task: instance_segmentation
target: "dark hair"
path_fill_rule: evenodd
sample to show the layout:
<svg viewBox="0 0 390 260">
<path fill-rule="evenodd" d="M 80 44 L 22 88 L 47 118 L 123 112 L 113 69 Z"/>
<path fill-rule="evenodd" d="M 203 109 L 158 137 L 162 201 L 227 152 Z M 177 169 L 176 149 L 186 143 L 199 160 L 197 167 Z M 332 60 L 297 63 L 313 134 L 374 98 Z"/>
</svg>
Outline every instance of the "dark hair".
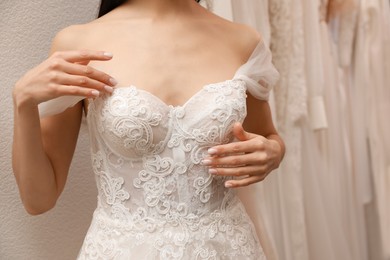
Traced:
<svg viewBox="0 0 390 260">
<path fill-rule="evenodd" d="M 128 0 L 101 0 L 100 9 L 99 8 L 98 18 L 106 14 L 114 9 L 127 1 Z M 202 0 L 194 0 L 199 3 Z"/>
</svg>

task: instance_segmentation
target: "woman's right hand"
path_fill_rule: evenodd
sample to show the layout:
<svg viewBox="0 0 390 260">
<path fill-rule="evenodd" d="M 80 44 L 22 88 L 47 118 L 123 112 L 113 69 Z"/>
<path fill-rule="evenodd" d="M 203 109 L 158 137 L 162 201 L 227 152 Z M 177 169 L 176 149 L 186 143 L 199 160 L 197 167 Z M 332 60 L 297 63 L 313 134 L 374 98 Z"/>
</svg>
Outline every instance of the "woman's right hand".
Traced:
<svg viewBox="0 0 390 260">
<path fill-rule="evenodd" d="M 112 77 L 105 73 L 88 66 L 88 63 L 93 60 L 107 61 L 112 59 L 112 54 L 101 51 L 79 50 L 73 51 L 61 51 L 55 52 L 47 59 L 43 62 L 26 73 L 15 85 L 13 92 L 14 100 L 18 103 L 27 103 L 35 106 L 43 102 L 62 96 L 70 95 L 71 96 L 83 96 L 87 98 L 93 98 L 99 96 L 101 92 L 113 93 L 113 87 L 118 83 Z"/>
</svg>

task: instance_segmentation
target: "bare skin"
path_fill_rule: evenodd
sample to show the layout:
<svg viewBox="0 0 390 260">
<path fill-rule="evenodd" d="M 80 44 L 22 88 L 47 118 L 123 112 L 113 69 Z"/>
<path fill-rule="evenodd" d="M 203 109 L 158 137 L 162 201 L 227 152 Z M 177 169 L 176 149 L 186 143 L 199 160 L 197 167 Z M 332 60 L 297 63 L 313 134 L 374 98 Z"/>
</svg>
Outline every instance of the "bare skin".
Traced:
<svg viewBox="0 0 390 260">
<path fill-rule="evenodd" d="M 53 41 L 49 58 L 23 76 L 15 85 L 13 93 L 15 113 L 13 153 L 13 167 L 23 204 L 28 212 L 34 215 L 43 213 L 53 208 L 64 188 L 77 140 L 83 110 L 86 106 L 87 99 L 62 113 L 40 120 L 37 107 L 39 103 L 64 95 L 81 95 L 87 98 L 92 98 L 103 92 L 110 93 L 116 88 L 134 85 L 153 94 L 169 105 L 182 105 L 206 84 L 223 81 L 232 78 L 239 66 L 246 62 L 249 56 L 261 38 L 253 29 L 227 21 L 205 10 L 192 0 L 131 0 L 108 14 L 87 24 L 70 26 L 58 33 Z M 204 165 L 209 165 L 211 174 L 240 176 L 236 179 L 225 183 L 229 187 L 240 187 L 263 180 L 271 171 L 279 166 L 284 154 L 284 144 L 273 126 L 268 102 L 257 100 L 248 94 L 247 103 L 248 115 L 243 126 L 236 124 L 233 131 L 240 142 L 217 146 L 209 150 L 210 156 L 203 161 Z M 216 168 L 215 165 L 228 165 L 224 168 Z"/>
</svg>

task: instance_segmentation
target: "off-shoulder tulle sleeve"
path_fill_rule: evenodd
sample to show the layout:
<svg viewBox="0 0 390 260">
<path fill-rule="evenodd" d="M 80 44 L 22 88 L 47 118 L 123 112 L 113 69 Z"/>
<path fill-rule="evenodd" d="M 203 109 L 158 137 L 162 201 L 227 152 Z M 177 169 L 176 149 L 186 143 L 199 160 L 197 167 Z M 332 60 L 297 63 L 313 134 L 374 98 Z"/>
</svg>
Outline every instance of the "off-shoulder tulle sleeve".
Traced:
<svg viewBox="0 0 390 260">
<path fill-rule="evenodd" d="M 271 52 L 264 42 L 265 41 L 260 41 L 246 63 L 241 66 L 237 71 L 234 77 L 236 79 L 240 79 L 245 81 L 247 85 L 247 89 L 250 94 L 256 98 L 262 100 L 268 100 L 271 89 L 275 85 L 279 78 L 279 74 L 272 62 L 272 56 Z"/>
<path fill-rule="evenodd" d="M 39 114 L 41 118 L 58 114 L 66 110 L 66 109 L 75 105 L 80 101 L 84 99 L 86 97 L 78 96 L 63 96 L 56 98 L 39 104 L 38 106 Z"/>
</svg>

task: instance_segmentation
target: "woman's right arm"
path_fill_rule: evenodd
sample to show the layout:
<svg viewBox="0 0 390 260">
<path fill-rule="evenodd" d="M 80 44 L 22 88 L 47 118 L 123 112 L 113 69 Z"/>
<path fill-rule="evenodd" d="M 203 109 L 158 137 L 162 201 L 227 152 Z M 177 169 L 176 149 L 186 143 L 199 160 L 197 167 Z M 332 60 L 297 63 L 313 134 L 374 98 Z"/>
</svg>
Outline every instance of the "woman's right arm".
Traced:
<svg viewBox="0 0 390 260">
<path fill-rule="evenodd" d="M 72 42 L 77 38 L 68 28 L 58 33 L 53 41 L 49 58 L 28 72 L 16 83 L 13 91 L 14 109 L 14 132 L 12 158 L 13 169 L 23 204 L 28 213 L 34 215 L 41 214 L 53 208 L 65 185 L 70 165 L 75 149 L 82 116 L 82 101 L 58 115 L 51 116 L 40 120 L 38 110 L 38 104 L 65 95 L 83 96 L 87 98 L 96 97 L 102 92 L 111 93 L 115 81 L 110 80 L 110 76 L 87 65 L 92 60 L 108 61 L 113 56 L 102 51 L 75 50 L 70 51 Z"/>
</svg>

